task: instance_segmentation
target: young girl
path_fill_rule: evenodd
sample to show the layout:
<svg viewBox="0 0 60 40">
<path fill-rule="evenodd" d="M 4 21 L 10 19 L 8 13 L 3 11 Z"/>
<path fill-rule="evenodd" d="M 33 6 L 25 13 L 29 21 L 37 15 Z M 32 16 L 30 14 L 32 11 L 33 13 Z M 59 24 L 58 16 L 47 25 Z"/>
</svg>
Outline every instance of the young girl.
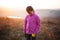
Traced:
<svg viewBox="0 0 60 40">
<path fill-rule="evenodd" d="M 25 19 L 24 26 L 24 30 L 25 36 L 27 39 L 25 40 L 36 40 L 36 36 L 39 32 L 40 28 L 40 19 L 38 15 L 36 15 L 34 9 L 30 6 L 29 5 L 26 9 L 26 10 L 28 14 Z"/>
</svg>

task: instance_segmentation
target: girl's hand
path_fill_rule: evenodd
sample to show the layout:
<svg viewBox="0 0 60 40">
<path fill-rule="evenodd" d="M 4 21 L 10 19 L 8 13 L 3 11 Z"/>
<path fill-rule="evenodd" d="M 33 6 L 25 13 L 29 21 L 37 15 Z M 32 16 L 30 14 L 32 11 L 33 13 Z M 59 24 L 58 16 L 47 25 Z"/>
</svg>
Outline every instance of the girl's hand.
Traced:
<svg viewBox="0 0 60 40">
<path fill-rule="evenodd" d="M 35 37 L 35 34 L 32 34 L 32 37 Z"/>
</svg>

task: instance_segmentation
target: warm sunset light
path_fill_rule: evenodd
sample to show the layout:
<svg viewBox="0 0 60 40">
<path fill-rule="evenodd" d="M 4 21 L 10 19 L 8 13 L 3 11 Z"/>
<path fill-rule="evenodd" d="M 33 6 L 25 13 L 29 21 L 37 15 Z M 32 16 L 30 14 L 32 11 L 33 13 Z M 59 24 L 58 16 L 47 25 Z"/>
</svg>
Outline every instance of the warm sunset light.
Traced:
<svg viewBox="0 0 60 40">
<path fill-rule="evenodd" d="M 60 0 L 1 0 L 0 3 L 1 5 L 0 6 L 12 8 L 25 9 L 26 6 L 30 5 L 34 7 L 36 9 L 55 9 L 60 8 Z"/>
<path fill-rule="evenodd" d="M 0 0 L 0 40 L 60 40 L 60 0 Z"/>
<path fill-rule="evenodd" d="M 6 16 L 9 18 L 16 18 L 20 19 L 22 17 L 11 16 Z"/>
<path fill-rule="evenodd" d="M 14 17 L 14 16 L 18 16 L 19 19 L 19 15 L 20 17 L 25 17 L 26 16 L 26 10 L 25 10 L 27 6 L 32 6 L 36 10 L 36 9 L 39 9 L 40 10 L 40 9 L 60 9 L 60 0 L 0 0 L 0 7 L 1 9 L 0 9 L 0 16 L 13 16 L 12 18 L 17 18 L 17 17 Z M 42 14 L 42 13 L 40 13 L 40 16 L 44 15 L 43 16 L 46 16 L 46 14 Z M 1 7 L 2 7 L 2 8 Z"/>
</svg>

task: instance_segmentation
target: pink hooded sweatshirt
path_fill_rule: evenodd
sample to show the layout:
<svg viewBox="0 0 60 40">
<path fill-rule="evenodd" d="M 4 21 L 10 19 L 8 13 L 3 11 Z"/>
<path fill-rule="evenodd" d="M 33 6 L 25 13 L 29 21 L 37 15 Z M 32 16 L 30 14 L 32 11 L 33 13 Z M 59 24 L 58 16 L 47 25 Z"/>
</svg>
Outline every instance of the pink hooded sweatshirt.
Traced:
<svg viewBox="0 0 60 40">
<path fill-rule="evenodd" d="M 40 29 L 40 20 L 39 15 L 38 17 L 35 13 L 33 14 L 31 15 L 33 16 L 27 15 L 24 22 L 24 33 L 29 34 L 35 34 L 39 33 Z"/>
</svg>

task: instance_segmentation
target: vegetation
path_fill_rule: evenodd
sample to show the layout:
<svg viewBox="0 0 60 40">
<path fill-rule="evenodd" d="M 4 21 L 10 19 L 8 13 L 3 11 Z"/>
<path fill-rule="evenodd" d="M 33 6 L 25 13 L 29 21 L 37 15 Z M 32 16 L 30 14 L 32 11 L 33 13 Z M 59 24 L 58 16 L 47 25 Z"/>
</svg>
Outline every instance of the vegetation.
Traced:
<svg viewBox="0 0 60 40">
<path fill-rule="evenodd" d="M 24 24 L 24 20 L 23 19 L 15 19 L 15 18 L 12 19 L 12 18 L 7 18 L 7 17 L 0 17 L 0 40 L 23 40 L 24 37 L 24 33 L 23 33 L 23 24 Z M 41 27 L 40 27 L 40 33 L 37 35 L 37 40 L 60 40 L 60 24 L 57 22 L 56 21 L 58 21 L 57 18 L 56 21 L 53 21 L 54 19 L 52 19 L 52 21 L 48 20 L 47 21 L 44 21 L 44 20 L 43 21 L 41 20 Z M 47 19 L 49 19 L 47 18 Z M 56 22 L 56 23 L 55 22 Z"/>
</svg>

